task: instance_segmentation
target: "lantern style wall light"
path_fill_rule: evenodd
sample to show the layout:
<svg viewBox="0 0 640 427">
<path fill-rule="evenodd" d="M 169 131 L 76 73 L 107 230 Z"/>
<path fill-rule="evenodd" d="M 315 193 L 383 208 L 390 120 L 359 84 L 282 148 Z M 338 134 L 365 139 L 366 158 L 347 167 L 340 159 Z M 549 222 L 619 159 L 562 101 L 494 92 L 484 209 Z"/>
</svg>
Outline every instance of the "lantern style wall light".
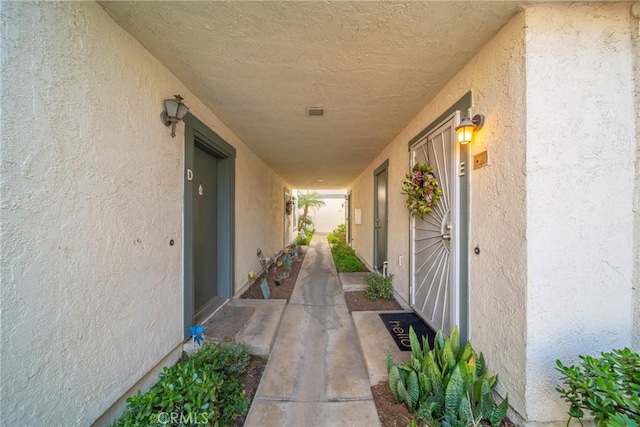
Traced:
<svg viewBox="0 0 640 427">
<path fill-rule="evenodd" d="M 183 98 L 179 95 L 174 95 L 174 99 L 166 99 L 164 102 L 165 106 L 165 110 L 161 113 L 161 117 L 162 123 L 166 126 L 172 125 L 172 129 L 171 136 L 174 137 L 176 136 L 175 130 L 176 128 L 176 124 L 185 116 L 189 109 L 183 102 Z"/>
<path fill-rule="evenodd" d="M 483 114 L 478 114 L 472 117 L 474 118 L 465 117 L 461 120 L 460 124 L 455 128 L 457 136 L 457 140 L 459 144 L 468 144 L 471 142 L 474 132 L 480 130 L 483 126 L 485 118 Z"/>
</svg>

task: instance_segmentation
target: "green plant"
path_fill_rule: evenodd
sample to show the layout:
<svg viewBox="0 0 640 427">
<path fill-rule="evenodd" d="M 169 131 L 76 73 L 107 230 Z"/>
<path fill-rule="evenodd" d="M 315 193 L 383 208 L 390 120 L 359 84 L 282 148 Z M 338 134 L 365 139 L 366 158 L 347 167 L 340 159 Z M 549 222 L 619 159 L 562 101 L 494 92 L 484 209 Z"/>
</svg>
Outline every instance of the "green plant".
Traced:
<svg viewBox="0 0 640 427">
<path fill-rule="evenodd" d="M 230 341 L 217 344 L 205 343 L 199 350 L 190 356 L 184 355 L 178 363 L 171 367 L 165 367 L 159 377 L 159 381 L 145 394 L 139 393 L 127 399 L 127 406 L 121 418 L 110 424 L 111 427 L 154 426 L 179 425 L 183 426 L 206 425 L 227 425 L 248 410 L 249 402 L 239 378 L 246 368 L 249 360 L 248 350 L 246 345 Z"/>
<path fill-rule="evenodd" d="M 346 224 L 342 224 L 338 225 L 332 232 L 328 234 L 327 238 L 329 243 L 331 244 L 335 244 L 339 242 L 346 242 Z"/>
<path fill-rule="evenodd" d="M 321 195 L 316 191 L 310 192 L 307 191 L 306 193 L 302 193 L 298 195 L 298 208 L 304 210 L 298 221 L 298 228 L 301 229 L 305 226 L 305 221 L 308 217 L 309 208 L 319 208 L 325 205 L 325 202 Z"/>
<path fill-rule="evenodd" d="M 331 246 L 332 255 L 334 260 L 334 263 L 338 272 L 367 272 L 369 271 L 359 258 L 357 256 L 351 247 L 344 241 L 340 241 Z"/>
<path fill-rule="evenodd" d="M 210 369 L 214 371 L 222 372 L 228 375 L 241 375 L 244 371 L 249 362 L 250 358 L 247 346 L 244 344 L 232 341 L 225 341 L 217 345 L 213 344 L 205 344 L 189 358 L 196 364 L 196 367 Z"/>
<path fill-rule="evenodd" d="M 627 348 L 606 353 L 601 353 L 601 357 L 579 356 L 582 366 L 565 366 L 560 360 L 556 360 L 557 369 L 562 375 L 561 380 L 565 385 L 556 389 L 570 405 L 568 425 L 572 418 L 577 418 L 582 425 L 581 420 L 584 416 L 584 410 L 590 411 L 594 418 L 595 423 L 600 426 L 637 426 L 640 419 L 640 355 Z"/>
<path fill-rule="evenodd" d="M 365 291 L 365 295 L 368 299 L 375 300 L 379 297 L 385 299 L 393 299 L 393 288 L 392 283 L 393 279 L 393 275 L 383 276 L 376 274 L 370 274 L 365 277 L 365 280 L 368 285 Z"/>
<path fill-rule="evenodd" d="M 311 218 L 307 216 L 301 219 L 298 224 L 299 227 L 303 227 L 300 229 L 304 229 L 311 230 L 315 227 L 313 227 L 314 224 Z"/>
<path fill-rule="evenodd" d="M 314 232 L 314 231 L 309 229 L 303 228 L 296 238 L 294 242 L 294 244 L 299 245 L 309 245 L 313 236 Z M 304 233 L 304 238 L 303 236 Z"/>
<path fill-rule="evenodd" d="M 413 167 L 411 173 L 407 173 L 405 177 L 402 181 L 402 193 L 408 196 L 406 204 L 411 215 L 423 219 L 425 214 L 430 214 L 437 205 L 439 199 L 443 194 L 436 178 L 432 167 L 424 163 L 416 163 Z"/>
<path fill-rule="evenodd" d="M 493 427 L 499 425 L 506 415 L 508 407 L 508 398 L 504 399 L 500 404 L 496 404 L 493 397 L 493 391 L 497 383 L 497 376 L 489 377 L 483 355 L 478 356 L 469 342 L 461 348 L 457 326 L 446 340 L 441 330 L 437 332 L 434 341 L 434 348 L 430 350 L 427 338 L 422 336 L 422 346 L 411 326 L 409 333 L 412 353 L 410 362 L 405 364 L 394 364 L 391 352 L 387 355 L 388 384 L 397 403 L 404 402 L 411 412 L 431 425 L 459 426 L 478 425 L 483 421 L 489 421 Z"/>
</svg>

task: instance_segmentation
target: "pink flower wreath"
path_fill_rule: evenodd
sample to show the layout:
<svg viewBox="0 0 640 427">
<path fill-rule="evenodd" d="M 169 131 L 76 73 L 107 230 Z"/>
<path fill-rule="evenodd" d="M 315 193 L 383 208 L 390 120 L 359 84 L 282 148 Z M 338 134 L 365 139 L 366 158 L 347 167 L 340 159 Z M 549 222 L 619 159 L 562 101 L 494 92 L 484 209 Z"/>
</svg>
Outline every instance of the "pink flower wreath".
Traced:
<svg viewBox="0 0 640 427">
<path fill-rule="evenodd" d="M 424 219 L 424 215 L 430 214 L 436 206 L 440 197 L 443 193 L 435 177 L 433 169 L 428 165 L 424 163 L 416 163 L 413 167 L 411 173 L 407 173 L 405 179 L 402 180 L 402 192 L 407 195 L 407 206 L 411 215 Z"/>
</svg>

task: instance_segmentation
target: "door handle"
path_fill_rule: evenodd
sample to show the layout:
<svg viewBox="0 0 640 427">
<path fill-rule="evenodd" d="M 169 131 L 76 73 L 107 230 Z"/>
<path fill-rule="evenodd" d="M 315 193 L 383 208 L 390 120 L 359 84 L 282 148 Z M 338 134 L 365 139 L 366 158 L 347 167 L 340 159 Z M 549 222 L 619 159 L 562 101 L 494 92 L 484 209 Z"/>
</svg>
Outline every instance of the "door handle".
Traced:
<svg viewBox="0 0 640 427">
<path fill-rule="evenodd" d="M 447 224 L 446 227 L 446 229 L 449 233 L 441 235 L 442 239 L 446 241 L 451 241 L 451 236 L 450 231 L 452 228 L 451 224 Z"/>
</svg>

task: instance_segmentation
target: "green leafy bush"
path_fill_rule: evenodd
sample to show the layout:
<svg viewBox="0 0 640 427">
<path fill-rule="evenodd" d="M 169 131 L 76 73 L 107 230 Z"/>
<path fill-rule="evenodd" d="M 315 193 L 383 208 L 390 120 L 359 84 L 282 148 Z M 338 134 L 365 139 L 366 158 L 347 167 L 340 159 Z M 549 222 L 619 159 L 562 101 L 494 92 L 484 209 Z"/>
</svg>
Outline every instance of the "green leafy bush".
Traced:
<svg viewBox="0 0 640 427">
<path fill-rule="evenodd" d="M 299 222 L 299 227 L 301 227 L 301 229 L 310 230 L 314 228 L 313 225 L 314 225 L 313 220 L 309 217 L 303 217 L 305 218 L 301 218 Z"/>
<path fill-rule="evenodd" d="M 145 394 L 138 393 L 127 399 L 128 404 L 121 418 L 109 425 L 113 427 L 160 426 L 228 425 L 248 410 L 249 402 L 239 377 L 244 371 L 249 361 L 248 349 L 244 344 L 228 341 L 217 345 L 209 343 L 204 344 L 201 349 L 190 356 L 185 356 L 173 367 L 165 367 L 159 377 L 159 381 Z"/>
<path fill-rule="evenodd" d="M 393 299 L 393 288 L 392 283 L 393 279 L 393 275 L 386 276 L 382 276 L 377 274 L 370 274 L 365 277 L 365 281 L 367 282 L 368 286 L 365 290 L 365 296 L 371 300 L 375 300 L 379 297 L 385 299 Z"/>
<path fill-rule="evenodd" d="M 556 361 L 558 371 L 562 373 L 561 380 L 565 386 L 556 389 L 570 405 L 568 425 L 572 418 L 580 420 L 584 417 L 584 410 L 590 411 L 594 418 L 595 423 L 599 426 L 637 426 L 640 419 L 640 355 L 627 348 L 606 353 L 601 353 L 601 359 L 588 356 L 579 356 L 582 366 L 565 366 L 560 360 Z"/>
<path fill-rule="evenodd" d="M 362 263 L 353 250 L 346 242 L 341 241 L 331 246 L 332 254 L 336 268 L 338 272 L 368 272 L 366 266 Z"/>
<path fill-rule="evenodd" d="M 298 234 L 294 243 L 297 245 L 309 245 L 313 236 L 314 232 L 315 231 L 305 228 L 303 228 L 301 233 Z M 306 237 L 301 236 L 303 233 Z"/>
<path fill-rule="evenodd" d="M 327 238 L 330 244 L 335 244 L 339 242 L 346 242 L 346 224 L 342 224 L 338 225 L 332 232 L 328 234 Z"/>
<path fill-rule="evenodd" d="M 493 397 L 493 391 L 497 383 L 497 376 L 489 377 L 483 355 L 478 356 L 469 342 L 461 348 L 458 330 L 454 329 L 450 337 L 445 339 L 441 330 L 437 332 L 434 341 L 434 348 L 430 350 L 427 338 L 422 336 L 422 346 L 412 327 L 410 327 L 411 359 L 407 364 L 394 364 L 391 352 L 387 355 L 388 384 L 397 403 L 404 402 L 412 414 L 433 426 L 457 426 L 478 425 L 483 421 L 488 421 L 493 426 L 499 426 L 506 415 L 508 407 L 508 397 L 497 406 Z"/>
</svg>

